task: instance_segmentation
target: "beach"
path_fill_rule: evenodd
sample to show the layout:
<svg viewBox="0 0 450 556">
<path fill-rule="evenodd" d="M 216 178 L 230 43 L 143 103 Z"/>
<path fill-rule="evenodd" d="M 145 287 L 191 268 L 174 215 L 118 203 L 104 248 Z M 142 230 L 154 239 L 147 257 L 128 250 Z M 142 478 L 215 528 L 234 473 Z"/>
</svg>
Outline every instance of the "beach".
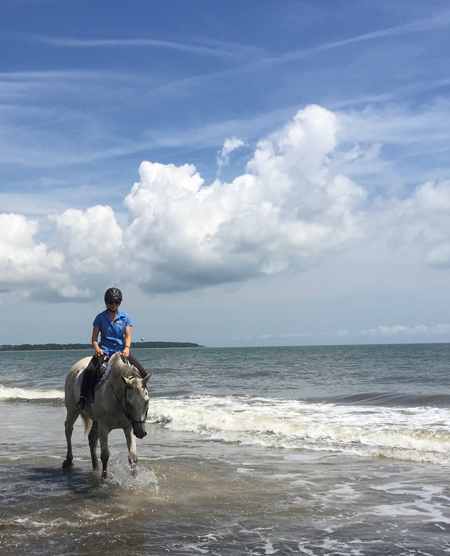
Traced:
<svg viewBox="0 0 450 556">
<path fill-rule="evenodd" d="M 205 554 L 412 555 L 421 554 L 442 555 L 450 553 L 450 399 L 448 372 L 450 344 L 425 345 L 137 350 L 133 353 L 153 375 L 149 383 L 150 403 L 146 438 L 137 442 L 139 462 L 137 475 L 130 474 L 123 431 L 111 432 L 109 474 L 105 481 L 92 471 L 86 436 L 80 419 L 74 431 L 74 468 L 68 472 L 61 469 L 65 453 L 63 388 L 65 376 L 70 366 L 90 352 L 0 353 L 0 418 L 2 423 L 0 465 L 0 553 L 7 555 L 94 555 Z"/>
</svg>

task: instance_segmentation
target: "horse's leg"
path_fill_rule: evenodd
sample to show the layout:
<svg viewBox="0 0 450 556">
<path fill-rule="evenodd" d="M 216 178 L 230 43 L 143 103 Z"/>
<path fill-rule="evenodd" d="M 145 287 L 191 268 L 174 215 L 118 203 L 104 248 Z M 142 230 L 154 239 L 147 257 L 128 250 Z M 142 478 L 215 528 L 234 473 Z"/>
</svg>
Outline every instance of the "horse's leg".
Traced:
<svg viewBox="0 0 450 556">
<path fill-rule="evenodd" d="M 98 435 L 100 442 L 101 452 L 100 456 L 102 463 L 102 478 L 107 478 L 107 466 L 110 454 L 108 444 L 108 437 L 109 431 L 107 427 L 103 425 L 99 424 L 98 429 Z"/>
<path fill-rule="evenodd" d="M 136 449 L 136 438 L 132 431 L 132 427 L 124 429 L 124 431 L 127 443 L 129 455 L 128 456 L 129 463 L 131 467 L 132 471 L 135 471 L 137 462 L 138 461 Z"/>
<path fill-rule="evenodd" d="M 98 422 L 94 421 L 88 436 L 92 463 L 93 469 L 96 470 L 98 469 L 97 446 L 99 437 L 98 432 Z"/>
<path fill-rule="evenodd" d="M 72 449 L 72 444 L 71 440 L 75 421 L 76 421 L 79 415 L 78 411 L 69 412 L 68 409 L 65 424 L 65 433 L 67 444 L 67 453 L 65 461 L 63 463 L 63 468 L 72 467 L 73 456 Z"/>
</svg>

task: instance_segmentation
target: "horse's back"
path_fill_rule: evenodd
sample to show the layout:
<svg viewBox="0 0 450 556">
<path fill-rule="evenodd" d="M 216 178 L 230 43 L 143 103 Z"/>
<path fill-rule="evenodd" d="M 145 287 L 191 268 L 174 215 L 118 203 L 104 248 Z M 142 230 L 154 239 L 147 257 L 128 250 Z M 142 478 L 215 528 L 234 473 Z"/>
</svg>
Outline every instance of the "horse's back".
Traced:
<svg viewBox="0 0 450 556">
<path fill-rule="evenodd" d="M 90 361 L 92 357 L 93 356 L 88 356 L 83 358 L 74 364 L 72 368 L 70 369 L 69 374 L 74 372 L 75 373 L 79 374 L 79 372 L 85 369 Z"/>
</svg>

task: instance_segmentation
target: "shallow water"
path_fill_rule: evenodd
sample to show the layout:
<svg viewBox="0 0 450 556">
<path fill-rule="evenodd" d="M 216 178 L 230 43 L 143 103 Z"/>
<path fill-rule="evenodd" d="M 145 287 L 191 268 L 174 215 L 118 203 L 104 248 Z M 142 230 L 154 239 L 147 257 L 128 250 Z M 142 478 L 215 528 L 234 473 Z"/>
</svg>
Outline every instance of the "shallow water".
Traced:
<svg viewBox="0 0 450 556">
<path fill-rule="evenodd" d="M 122 430 L 110 434 L 111 456 L 107 481 L 91 470 L 89 451 L 81 422 L 76 425 L 74 436 L 74 468 L 63 472 L 61 465 L 65 455 L 63 385 L 66 371 L 83 353 L 0 354 L 0 419 L 3 424 L 0 439 L 0 553 L 7 555 L 88 555 L 213 554 L 405 555 L 450 553 L 449 407 L 447 367 L 450 345 L 434 346 L 390 346 L 335 348 L 274 348 L 223 350 L 143 350 L 136 355 L 154 374 L 150 382 L 151 400 L 146 438 L 138 442 L 139 469 L 135 476 L 128 470 L 125 440 Z"/>
</svg>

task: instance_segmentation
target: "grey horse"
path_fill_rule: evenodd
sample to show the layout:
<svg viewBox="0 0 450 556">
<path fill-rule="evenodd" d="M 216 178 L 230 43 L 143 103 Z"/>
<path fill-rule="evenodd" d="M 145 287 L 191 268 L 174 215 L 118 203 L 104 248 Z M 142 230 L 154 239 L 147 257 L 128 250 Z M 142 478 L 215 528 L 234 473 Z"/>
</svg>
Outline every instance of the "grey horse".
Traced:
<svg viewBox="0 0 450 556">
<path fill-rule="evenodd" d="M 108 459 L 110 455 L 108 445 L 108 435 L 111 430 L 122 428 L 125 434 L 129 454 L 128 458 L 131 468 L 135 469 L 137 461 L 136 446 L 136 437 L 140 439 L 146 436 L 145 423 L 148 411 L 149 397 L 146 385 L 151 375 L 141 378 L 139 373 L 129 364 L 123 361 L 120 354 L 116 352 L 109 360 L 109 371 L 106 379 L 95 395 L 95 401 L 89 395 L 86 408 L 81 410 L 75 406 L 80 394 L 79 376 L 88 364 L 91 358 L 87 357 L 77 362 L 68 373 L 65 384 L 65 402 L 67 413 L 65 424 L 65 432 L 67 443 L 67 455 L 62 468 L 71 467 L 73 458 L 71 441 L 74 424 L 80 414 L 84 422 L 85 431 L 89 433 L 88 437 L 93 469 L 98 470 L 97 445 L 100 439 L 102 470 L 102 477 L 106 479 Z"/>
</svg>

